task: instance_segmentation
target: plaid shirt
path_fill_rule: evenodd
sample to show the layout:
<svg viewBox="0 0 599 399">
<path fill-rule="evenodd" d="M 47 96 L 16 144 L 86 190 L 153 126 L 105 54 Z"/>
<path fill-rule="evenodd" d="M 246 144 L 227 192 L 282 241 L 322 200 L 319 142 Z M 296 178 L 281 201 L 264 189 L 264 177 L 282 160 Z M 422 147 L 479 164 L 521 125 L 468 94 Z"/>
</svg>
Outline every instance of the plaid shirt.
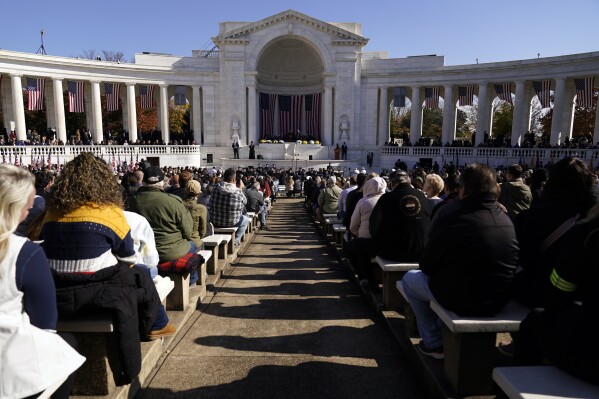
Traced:
<svg viewBox="0 0 599 399">
<path fill-rule="evenodd" d="M 239 221 L 243 213 L 245 213 L 245 208 L 247 201 L 245 194 L 232 183 L 224 183 L 222 186 L 220 185 L 215 186 L 210 198 L 210 220 L 215 227 L 234 227 Z"/>
<path fill-rule="evenodd" d="M 204 258 L 199 253 L 189 252 L 181 257 L 172 261 L 165 262 L 158 265 L 158 269 L 163 272 L 170 272 L 191 273 L 195 272 L 200 265 L 204 263 Z"/>
</svg>

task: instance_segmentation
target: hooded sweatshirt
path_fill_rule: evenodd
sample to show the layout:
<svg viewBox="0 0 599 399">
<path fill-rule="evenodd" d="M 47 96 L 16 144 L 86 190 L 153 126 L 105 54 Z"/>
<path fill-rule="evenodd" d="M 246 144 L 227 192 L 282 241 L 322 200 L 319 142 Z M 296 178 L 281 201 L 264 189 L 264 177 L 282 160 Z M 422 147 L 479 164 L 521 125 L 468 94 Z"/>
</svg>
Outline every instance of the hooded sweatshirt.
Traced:
<svg viewBox="0 0 599 399">
<path fill-rule="evenodd" d="M 387 186 L 385 181 L 379 177 L 375 177 L 368 180 L 363 187 L 363 197 L 358 202 L 351 218 L 350 227 L 351 232 L 359 237 L 367 238 L 371 237 L 369 230 L 369 221 L 372 210 L 381 196 L 385 193 Z"/>
</svg>

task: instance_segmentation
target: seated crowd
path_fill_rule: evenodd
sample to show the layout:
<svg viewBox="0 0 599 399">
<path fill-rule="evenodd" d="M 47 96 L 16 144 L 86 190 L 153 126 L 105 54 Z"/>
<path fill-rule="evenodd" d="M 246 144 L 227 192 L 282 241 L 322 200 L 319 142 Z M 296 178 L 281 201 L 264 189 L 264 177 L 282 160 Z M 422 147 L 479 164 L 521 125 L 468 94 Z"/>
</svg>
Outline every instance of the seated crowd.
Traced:
<svg viewBox="0 0 599 399">
<path fill-rule="evenodd" d="M 160 168 L 143 161 L 128 171 L 115 171 L 102 159 L 85 151 L 63 166 L 57 175 L 50 167 L 34 171 L 8 164 L 0 164 L 0 192 L 2 215 L 0 238 L 0 305 L 2 361 L 10 362 L 8 368 L 2 367 L 0 390 L 9 397 L 28 397 L 52 389 L 54 398 L 67 398 L 74 383 L 74 372 L 86 360 L 77 353 L 78 342 L 73 335 L 56 331 L 58 318 L 109 312 L 117 332 L 116 349 L 120 367 L 113 372 L 116 385 L 130 384 L 141 370 L 141 341 L 150 341 L 174 335 L 176 330 L 170 321 L 156 289 L 163 273 L 174 272 L 191 275 L 190 286 L 197 281 L 199 267 L 204 261 L 198 250 L 203 249 L 202 239 L 207 235 L 209 222 L 217 226 L 235 225 L 243 235 L 243 227 L 249 220 L 247 212 L 259 213 L 263 228 L 267 228 L 267 215 L 275 195 L 272 186 L 275 169 L 245 170 L 210 170 L 194 168 Z M 28 361 L 15 362 L 20 356 Z"/>
<path fill-rule="evenodd" d="M 501 342 L 498 350 L 519 365 L 538 365 L 548 362 L 588 382 L 599 385 L 599 354 L 592 343 L 596 315 L 599 310 L 599 296 L 595 288 L 599 282 L 597 263 L 599 246 L 599 205 L 597 201 L 597 175 L 581 160 L 569 156 L 545 168 L 524 170 L 518 163 L 496 170 L 484 164 L 472 164 L 460 169 L 446 164 L 437 174 L 430 168 L 416 168 L 411 173 L 400 169 L 378 174 L 358 173 L 346 178 L 331 174 L 305 178 L 306 207 L 315 215 L 336 213 L 346 228 L 344 254 L 364 287 L 376 292 L 380 288 L 373 271 L 379 266 L 370 262 L 374 256 L 401 262 L 419 262 L 419 270 L 408 271 L 401 283 L 418 323 L 420 353 L 437 359 L 444 359 L 440 319 L 430 307 L 431 300 L 461 316 L 493 316 L 512 299 L 534 310 L 522 323 L 519 332 L 512 335 L 513 342 Z"/>
<path fill-rule="evenodd" d="M 32 170 L 0 164 L 0 208 L 4 211 L 0 236 L 1 313 L 13 318 L 0 335 L 14 336 L 20 325 L 32 330 L 29 339 L 44 342 L 45 356 L 56 356 L 51 375 L 33 382 L 27 379 L 27 370 L 15 369 L 16 381 L 11 387 L 13 396 L 29 396 L 60 385 L 54 397 L 68 397 L 75 370 L 83 363 L 74 337 L 63 333 L 55 334 L 57 318 L 104 310 L 112 313 L 119 335 L 118 354 L 122 367 L 117 384 L 130 383 L 140 370 L 141 360 L 139 341 L 171 336 L 175 333 L 155 288 L 156 274 L 170 272 L 189 273 L 191 285 L 198 280 L 198 268 L 204 261 L 198 252 L 211 224 L 217 227 L 239 227 L 234 244 L 239 245 L 250 212 L 258 213 L 262 227 L 268 230 L 267 216 L 282 183 L 305 196 L 305 206 L 316 215 L 336 214 L 346 228 L 346 254 L 364 286 L 376 292 L 379 288 L 370 258 L 377 256 L 398 262 L 419 262 L 421 268 L 407 273 L 401 284 L 415 313 L 422 342 L 417 347 L 423 354 L 441 360 L 444 356 L 439 319 L 428 304 L 433 300 L 462 316 L 492 316 L 512 298 L 534 309 L 510 342 L 500 344 L 501 353 L 513 353 L 516 364 L 540 364 L 544 359 L 582 379 L 599 385 L 597 354 L 591 339 L 599 302 L 595 287 L 599 283 L 597 177 L 584 162 L 569 156 L 544 169 L 524 170 L 519 164 L 496 170 L 481 163 L 459 168 L 450 163 L 441 167 L 385 170 L 378 174 L 355 170 L 347 177 L 338 168 L 287 170 L 271 165 L 223 170 L 219 168 L 175 168 L 151 166 L 147 161 L 115 169 L 91 153 L 81 153 L 54 175 L 53 169 Z M 20 354 L 32 342 L 19 342 Z M 41 246 L 22 237 L 41 242 Z M 11 376 L 2 374 L 2 381 Z"/>
</svg>

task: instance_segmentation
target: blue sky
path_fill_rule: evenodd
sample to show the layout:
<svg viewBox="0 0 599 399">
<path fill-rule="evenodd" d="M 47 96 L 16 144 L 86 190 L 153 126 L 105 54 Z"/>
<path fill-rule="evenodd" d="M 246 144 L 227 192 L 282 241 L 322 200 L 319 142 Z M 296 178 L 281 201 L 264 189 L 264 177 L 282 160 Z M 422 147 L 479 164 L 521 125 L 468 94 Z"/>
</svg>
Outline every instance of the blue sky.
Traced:
<svg viewBox="0 0 599 399">
<path fill-rule="evenodd" d="M 543 57 L 595 51 L 599 51 L 599 0 L 499 0 L 409 0 L 384 1 L 326 0 L 281 1 L 271 0 L 194 0 L 163 1 L 151 0 L 31 0 L 27 1 L 4 1 L 1 8 L 0 49 L 35 53 L 40 46 L 40 30 L 45 29 L 45 47 L 48 54 L 75 57 L 90 49 L 122 51 L 129 60 L 136 53 L 144 51 L 161 52 L 190 57 L 192 49 L 211 48 L 211 37 L 218 35 L 218 23 L 225 21 L 256 21 L 290 8 L 327 22 L 361 22 L 363 35 L 371 40 L 364 51 L 387 51 L 392 58 L 412 55 L 435 54 L 445 56 L 445 65 L 472 64 L 478 58 L 480 63 L 536 58 L 538 53 Z"/>
</svg>

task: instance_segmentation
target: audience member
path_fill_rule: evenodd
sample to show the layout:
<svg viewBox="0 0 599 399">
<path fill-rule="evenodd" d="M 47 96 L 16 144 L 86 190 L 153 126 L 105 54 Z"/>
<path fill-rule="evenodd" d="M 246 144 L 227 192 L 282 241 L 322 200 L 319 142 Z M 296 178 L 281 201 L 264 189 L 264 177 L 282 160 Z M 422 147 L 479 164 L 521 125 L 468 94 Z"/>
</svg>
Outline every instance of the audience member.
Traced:
<svg viewBox="0 0 599 399">
<path fill-rule="evenodd" d="M 192 217 L 193 224 L 191 236 L 191 240 L 196 244 L 197 248 L 203 248 L 203 243 L 201 239 L 207 235 L 208 211 L 205 205 L 198 203 L 198 196 L 202 193 L 201 189 L 201 185 L 197 180 L 192 180 L 185 183 L 186 197 L 184 204 L 189 211 Z"/>
<path fill-rule="evenodd" d="M 190 273 L 190 286 L 196 284 L 198 277 L 197 269 L 203 262 L 203 258 L 197 252 L 198 248 L 194 242 L 190 240 L 192 235 L 193 221 L 190 213 L 179 196 L 169 194 L 164 192 L 164 172 L 159 167 L 151 166 L 144 171 L 144 185 L 135 193 L 129 196 L 127 200 L 127 210 L 137 213 L 145 217 L 152 227 L 160 259 L 159 270 L 166 272 L 173 272 Z"/>
<path fill-rule="evenodd" d="M 523 169 L 519 164 L 509 165 L 506 175 L 507 181 L 501 184 L 500 191 L 498 198 L 498 202 L 505 206 L 508 214 L 512 220 L 518 213 L 531 207 L 532 200 L 532 194 L 530 189 L 524 182 L 522 178 Z"/>
<path fill-rule="evenodd" d="M 599 203 L 588 211 L 587 217 L 580 223 L 573 227 L 566 235 L 555 265 L 547 281 L 548 297 L 543 311 L 535 310 L 521 323 L 519 333 L 515 341 L 515 361 L 517 365 L 543 365 L 547 361 L 565 371 L 592 384 L 599 385 L 599 348 L 593 344 L 596 338 L 597 314 L 599 314 L 599 270 L 597 264 L 599 257 Z"/>
<path fill-rule="evenodd" d="M 465 168 L 461 175 L 460 200 L 448 204 L 438 211 L 436 219 L 429 232 L 429 240 L 419 260 L 420 270 L 409 271 L 401 281 L 408 300 L 416 316 L 418 328 L 422 340 L 417 347 L 425 355 L 441 360 L 444 356 L 441 332 L 441 324 L 437 315 L 430 307 L 430 301 L 435 300 L 443 307 L 464 316 L 490 316 L 501 310 L 510 298 L 509 287 L 517 266 L 518 246 L 512 222 L 497 203 L 496 171 L 483 164 L 471 164 Z"/>
<path fill-rule="evenodd" d="M 209 210 L 210 220 L 215 227 L 238 227 L 235 239 L 235 245 L 239 246 L 243 235 L 250 220 L 246 213 L 246 208 L 247 199 L 243 192 L 236 185 L 236 171 L 232 168 L 225 170 L 222 185 L 216 185 L 211 195 L 210 206 Z"/>
<path fill-rule="evenodd" d="M 44 392 L 60 399 L 68 398 L 74 379 L 74 372 L 86 361 L 71 346 L 77 344 L 71 337 L 67 337 L 69 343 L 56 333 L 57 316 L 56 295 L 55 288 L 46 256 L 39 246 L 23 237 L 13 234 L 18 226 L 27 216 L 34 202 L 35 192 L 33 175 L 26 170 L 12 165 L 0 164 L 0 206 L 3 217 L 0 223 L 0 396 L 8 398 L 17 398 L 28 397 Z"/>
</svg>

